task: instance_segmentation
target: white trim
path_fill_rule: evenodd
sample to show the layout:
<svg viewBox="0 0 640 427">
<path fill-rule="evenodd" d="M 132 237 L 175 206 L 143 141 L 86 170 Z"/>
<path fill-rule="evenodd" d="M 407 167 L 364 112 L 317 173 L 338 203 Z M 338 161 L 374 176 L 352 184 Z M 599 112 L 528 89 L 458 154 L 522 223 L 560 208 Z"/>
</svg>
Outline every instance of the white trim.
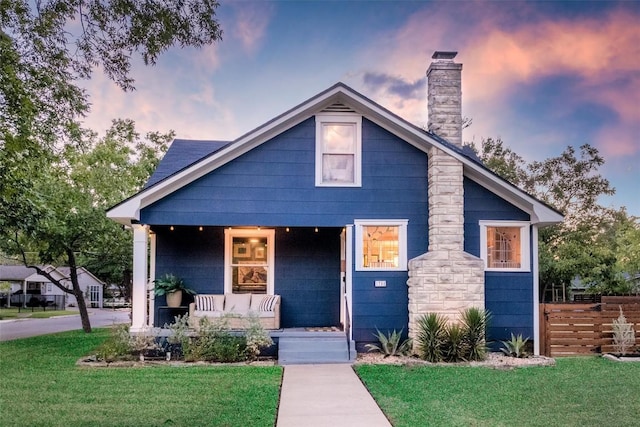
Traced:
<svg viewBox="0 0 640 427">
<path fill-rule="evenodd" d="M 504 272 L 527 272 L 531 271 L 530 240 L 530 222 L 524 221 L 510 221 L 488 220 L 479 220 L 480 232 L 480 257 L 484 262 L 485 271 Z M 487 261 L 488 257 L 487 250 L 487 227 L 516 227 L 520 229 L 520 256 L 521 268 L 491 268 L 487 266 Z"/>
<path fill-rule="evenodd" d="M 155 289 L 156 267 L 156 234 L 150 231 L 148 236 L 149 240 L 149 270 L 148 289 L 149 313 L 148 326 L 153 328 L 155 320 Z"/>
<path fill-rule="evenodd" d="M 275 261 L 275 229 L 264 229 L 258 228 L 244 229 L 225 228 L 224 269 L 224 293 L 233 293 L 232 288 L 232 266 L 231 262 L 233 257 L 233 244 L 232 246 L 233 237 L 267 237 L 267 295 L 274 295 Z"/>
<path fill-rule="evenodd" d="M 534 348 L 534 356 L 540 356 L 540 341 L 541 337 L 540 333 L 540 324 L 539 291 L 539 257 L 538 234 L 538 225 L 533 225 L 531 230 L 532 236 L 532 260 L 533 266 L 532 270 L 533 276 L 533 326 Z"/>
<path fill-rule="evenodd" d="M 132 315 L 131 332 L 138 332 L 144 329 L 147 325 L 147 287 L 148 273 L 147 269 L 148 251 L 148 230 L 147 226 L 139 224 L 133 224 L 133 244 L 132 305 Z"/>
<path fill-rule="evenodd" d="M 346 284 L 345 282 L 347 303 L 349 317 L 350 333 L 349 340 L 353 340 L 353 303 L 352 299 L 353 291 L 353 236 L 353 225 L 347 225 L 346 227 Z"/>
<path fill-rule="evenodd" d="M 407 241 L 407 231 L 408 219 L 358 219 L 354 220 L 355 230 L 355 267 L 356 271 L 408 271 Z M 363 261 L 363 236 L 362 231 L 364 226 L 375 226 L 396 226 L 399 228 L 398 243 L 398 267 L 365 267 Z"/>
<path fill-rule="evenodd" d="M 463 163 L 465 175 L 530 214 L 532 224 L 538 223 L 545 225 L 562 222 L 563 216 L 534 198 L 488 171 L 478 164 L 438 141 L 429 134 L 354 91 L 346 85 L 339 83 L 239 138 L 212 155 L 144 190 L 108 210 L 107 216 L 120 223 L 128 225 L 134 220 L 140 220 L 140 210 L 238 157 L 335 103 L 341 103 L 349 106 L 363 116 L 424 152 L 430 147 L 435 146 Z"/>
<path fill-rule="evenodd" d="M 333 113 L 329 114 L 325 113 L 320 113 L 315 115 L 316 129 L 316 136 L 315 145 L 316 149 L 315 164 L 315 185 L 319 187 L 361 187 L 362 183 L 362 116 L 357 114 L 349 113 Z M 355 133 L 354 162 L 354 182 L 325 182 L 323 179 L 323 127 L 330 124 L 340 124 L 353 125 Z"/>
</svg>

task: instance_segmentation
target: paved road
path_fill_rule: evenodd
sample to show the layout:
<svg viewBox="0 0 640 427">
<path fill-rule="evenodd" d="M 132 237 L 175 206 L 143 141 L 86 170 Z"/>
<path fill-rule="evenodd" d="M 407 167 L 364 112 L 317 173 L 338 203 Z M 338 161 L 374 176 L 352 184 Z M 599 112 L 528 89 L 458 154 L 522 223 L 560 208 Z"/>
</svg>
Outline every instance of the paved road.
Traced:
<svg viewBox="0 0 640 427">
<path fill-rule="evenodd" d="M 0 321 L 0 341 L 4 341 L 65 331 L 81 329 L 82 327 L 79 315 L 54 317 L 46 319 L 25 319 Z M 99 327 L 110 326 L 114 324 L 130 322 L 129 310 L 89 309 L 89 317 L 92 328 Z"/>
</svg>

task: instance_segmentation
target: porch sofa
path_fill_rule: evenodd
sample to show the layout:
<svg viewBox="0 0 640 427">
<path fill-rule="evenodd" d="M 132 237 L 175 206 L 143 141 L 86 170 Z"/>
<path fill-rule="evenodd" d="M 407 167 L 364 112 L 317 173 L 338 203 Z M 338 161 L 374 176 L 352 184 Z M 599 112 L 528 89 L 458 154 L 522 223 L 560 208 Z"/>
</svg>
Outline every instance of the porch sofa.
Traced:
<svg viewBox="0 0 640 427">
<path fill-rule="evenodd" d="M 200 329 L 200 320 L 205 317 L 214 320 L 226 315 L 230 329 L 243 329 L 247 327 L 247 315 L 251 314 L 256 316 L 264 329 L 280 329 L 280 295 L 246 294 L 200 294 L 195 296 L 194 302 L 189 305 L 189 323 L 196 331 Z"/>
</svg>

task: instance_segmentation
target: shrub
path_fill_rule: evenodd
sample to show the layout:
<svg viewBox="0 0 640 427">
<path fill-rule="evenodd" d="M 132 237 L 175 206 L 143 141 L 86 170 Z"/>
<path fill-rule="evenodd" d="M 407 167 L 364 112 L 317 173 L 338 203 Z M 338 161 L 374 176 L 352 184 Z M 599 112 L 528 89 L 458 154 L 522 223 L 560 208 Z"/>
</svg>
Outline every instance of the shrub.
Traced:
<svg viewBox="0 0 640 427">
<path fill-rule="evenodd" d="M 628 323 L 623 313 L 621 306 L 619 306 L 620 314 L 618 318 L 613 320 L 612 324 L 613 330 L 613 343 L 614 351 L 618 354 L 627 354 L 635 345 L 635 333 L 632 324 Z"/>
<path fill-rule="evenodd" d="M 524 340 L 521 333 L 516 336 L 512 333 L 511 334 L 511 339 L 507 341 L 502 341 L 504 347 L 500 350 L 505 354 L 512 357 L 521 358 L 527 357 L 526 346 L 529 339 L 527 336 Z"/>
<path fill-rule="evenodd" d="M 109 336 L 98 348 L 95 356 L 100 360 L 111 362 L 116 360 L 131 359 L 131 337 L 129 331 L 129 325 L 124 324 L 120 324 L 113 327 Z"/>
<path fill-rule="evenodd" d="M 255 360 L 259 356 L 261 349 L 269 347 L 274 344 L 273 343 L 272 339 L 262 326 L 257 315 L 253 314 L 249 314 L 247 317 L 247 328 L 245 332 L 246 342 L 246 357 L 250 360 Z"/>
<path fill-rule="evenodd" d="M 247 338 L 244 336 L 235 336 L 230 333 L 228 318 L 229 316 L 225 316 L 211 321 L 206 317 L 201 319 L 199 335 L 184 341 L 183 348 L 183 353 L 185 361 L 205 361 L 222 362 L 226 363 L 231 362 L 239 362 L 247 359 Z"/>
<path fill-rule="evenodd" d="M 374 336 L 379 340 L 380 344 L 379 346 L 375 344 L 367 344 L 366 347 L 369 350 L 378 351 L 384 354 L 384 357 L 393 356 L 405 355 L 411 351 L 412 347 L 412 340 L 408 338 L 401 342 L 403 329 L 399 333 L 395 330 L 391 333 L 384 334 L 376 328 L 377 332 Z"/>
<path fill-rule="evenodd" d="M 472 307 L 462 311 L 461 320 L 465 333 L 465 340 L 468 352 L 466 358 L 473 361 L 480 361 L 485 359 L 487 351 L 486 340 L 486 332 L 492 315 L 486 310 Z"/>
<path fill-rule="evenodd" d="M 450 324 L 445 329 L 445 338 L 442 347 L 442 357 L 445 362 L 456 362 L 465 361 L 468 354 L 468 346 L 465 338 L 466 336 L 466 330 L 461 326 L 457 324 Z"/>
<path fill-rule="evenodd" d="M 443 360 L 443 345 L 446 339 L 446 319 L 441 315 L 437 313 L 429 313 L 418 318 L 417 345 L 420 356 L 427 361 L 435 363 Z"/>
</svg>

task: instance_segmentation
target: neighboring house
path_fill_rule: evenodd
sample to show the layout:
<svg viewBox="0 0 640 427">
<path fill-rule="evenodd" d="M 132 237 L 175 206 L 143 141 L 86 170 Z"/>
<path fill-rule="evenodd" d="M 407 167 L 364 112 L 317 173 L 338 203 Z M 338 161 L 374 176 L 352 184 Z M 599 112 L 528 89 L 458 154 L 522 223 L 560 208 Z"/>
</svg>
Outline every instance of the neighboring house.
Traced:
<svg viewBox="0 0 640 427">
<path fill-rule="evenodd" d="M 374 332 L 403 329 L 415 337 L 417 319 L 427 312 L 438 312 L 455 319 L 461 309 L 472 306 L 488 309 L 493 315 L 489 339 L 508 339 L 511 332 L 538 338 L 538 228 L 563 221 L 562 215 L 489 171 L 461 144 L 461 65 L 454 62 L 455 53 L 437 52 L 428 71 L 429 131 L 418 128 L 340 82 L 232 142 L 175 140 L 143 190 L 110 209 L 107 216 L 134 229 L 134 255 L 132 332 L 153 323 L 162 300 L 149 299 L 148 282 L 165 273 L 177 274 L 199 293 L 257 292 L 281 295 L 281 326 L 285 328 L 351 325 L 351 336 L 361 350 L 363 343 L 375 341 Z"/>
<path fill-rule="evenodd" d="M 65 292 L 56 286 L 47 278 L 36 273 L 34 269 L 23 266 L 9 265 L 0 265 L 0 281 L 5 281 L 11 283 L 11 304 L 25 306 L 34 297 L 40 300 L 49 301 L 51 306 L 55 304 L 58 308 L 77 306 L 77 301 L 74 295 Z M 81 266 L 78 270 L 78 280 L 88 307 L 97 307 L 102 308 L 103 302 L 103 283 L 90 272 Z M 69 267 L 55 267 L 48 265 L 40 267 L 48 272 L 65 286 L 70 289 L 72 285 L 69 278 L 70 272 Z"/>
</svg>

